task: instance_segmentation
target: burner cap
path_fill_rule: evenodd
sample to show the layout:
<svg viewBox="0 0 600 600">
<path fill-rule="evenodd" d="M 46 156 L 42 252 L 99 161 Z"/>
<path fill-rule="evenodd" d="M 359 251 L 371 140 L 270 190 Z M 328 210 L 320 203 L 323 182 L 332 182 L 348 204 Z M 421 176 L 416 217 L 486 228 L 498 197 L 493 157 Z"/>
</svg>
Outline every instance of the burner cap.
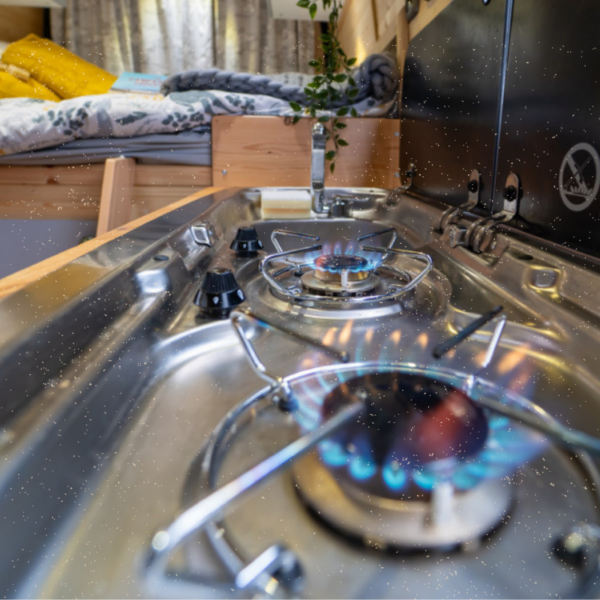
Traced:
<svg viewBox="0 0 600 600">
<path fill-rule="evenodd" d="M 370 292 L 379 284 L 379 278 L 373 273 L 373 269 L 366 258 L 354 255 L 326 254 L 320 256 L 314 261 L 315 269 L 307 272 L 302 277 L 302 282 L 305 288 L 320 295 L 343 296 L 361 295 Z"/>
<path fill-rule="evenodd" d="M 327 254 L 318 257 L 315 261 L 315 266 L 318 271 L 327 271 L 331 273 L 341 273 L 341 271 L 346 270 L 356 273 L 357 272 L 370 270 L 368 260 L 362 257 L 353 255 Z"/>
<path fill-rule="evenodd" d="M 484 446 L 488 432 L 487 420 L 483 410 L 459 389 L 424 376 L 401 373 L 381 373 L 357 377 L 337 387 L 325 398 L 322 409 L 325 419 L 350 403 L 363 400 L 368 406 L 357 421 L 330 438 L 363 459 L 368 476 L 341 470 L 338 474 L 339 478 L 348 479 L 348 484 L 365 492 L 382 497 L 398 497 L 385 480 L 390 465 L 398 465 L 413 471 L 435 461 L 450 465 L 474 455 Z M 377 476 L 373 476 L 374 469 L 378 471 Z"/>
</svg>

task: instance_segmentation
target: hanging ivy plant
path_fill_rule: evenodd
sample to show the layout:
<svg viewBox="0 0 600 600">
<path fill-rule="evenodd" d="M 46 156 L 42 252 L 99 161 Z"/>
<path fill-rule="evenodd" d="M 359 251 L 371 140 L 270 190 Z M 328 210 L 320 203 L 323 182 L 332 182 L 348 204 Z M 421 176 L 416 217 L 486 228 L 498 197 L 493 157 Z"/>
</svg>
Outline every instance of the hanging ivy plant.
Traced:
<svg viewBox="0 0 600 600">
<path fill-rule="evenodd" d="M 303 114 L 316 118 L 318 111 L 327 110 L 329 106 L 343 103 L 356 97 L 360 91 L 352 75 L 352 68 L 356 62 L 356 58 L 349 58 L 344 51 L 338 38 L 338 24 L 342 5 L 341 0 L 321 0 L 323 10 L 329 11 L 328 32 L 320 35 L 322 57 L 309 61 L 309 66 L 315 69 L 316 75 L 304 90 L 307 101 L 305 107 L 296 102 L 289 103 L 296 114 L 292 122 L 297 123 Z M 348 142 L 341 137 L 341 131 L 347 126 L 339 119 L 349 114 L 354 117 L 358 116 L 356 109 L 347 105 L 337 109 L 334 117 L 320 116 L 317 120 L 325 126 L 327 138 L 333 140 L 334 148 L 326 153 L 326 158 L 330 163 L 330 171 L 334 173 L 335 163 L 340 147 L 348 146 Z M 313 0 L 298 0 L 297 6 L 308 9 L 311 19 L 315 18 L 318 9 L 317 2 Z"/>
</svg>

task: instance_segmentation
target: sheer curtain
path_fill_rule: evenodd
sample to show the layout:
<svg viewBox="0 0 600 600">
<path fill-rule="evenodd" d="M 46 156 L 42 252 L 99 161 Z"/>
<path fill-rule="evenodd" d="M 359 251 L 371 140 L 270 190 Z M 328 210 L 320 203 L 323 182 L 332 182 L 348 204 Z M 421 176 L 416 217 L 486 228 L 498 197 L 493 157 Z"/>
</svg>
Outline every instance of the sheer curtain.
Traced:
<svg viewBox="0 0 600 600">
<path fill-rule="evenodd" d="M 217 67 L 227 70 L 261 73 L 309 72 L 308 63 L 315 55 L 315 25 L 310 21 L 290 21 L 268 19 L 267 0 L 215 0 L 215 63 Z"/>
<path fill-rule="evenodd" d="M 268 18 L 267 0 L 68 0 L 67 9 L 51 9 L 52 38 L 84 58 L 117 75 L 124 71 L 130 71 L 169 75 L 184 70 L 216 66 L 224 69 L 266 73 L 297 71 L 308 71 L 307 62 L 314 56 L 315 38 L 315 25 L 308 21 L 276 21 Z"/>
<path fill-rule="evenodd" d="M 124 71 L 131 71 L 165 75 L 188 69 L 210 67 L 214 61 L 213 43 L 212 0 L 68 0 L 67 9 L 52 9 L 51 22 L 53 39 L 79 55 L 117 75 Z"/>
</svg>

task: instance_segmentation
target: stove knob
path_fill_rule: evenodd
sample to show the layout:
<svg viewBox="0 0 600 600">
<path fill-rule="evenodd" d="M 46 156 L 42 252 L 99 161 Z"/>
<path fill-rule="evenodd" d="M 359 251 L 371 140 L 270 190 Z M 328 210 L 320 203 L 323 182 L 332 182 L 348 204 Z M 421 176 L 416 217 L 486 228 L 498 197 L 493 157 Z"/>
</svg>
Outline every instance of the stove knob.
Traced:
<svg viewBox="0 0 600 600">
<path fill-rule="evenodd" d="M 231 245 L 231 249 L 235 252 L 237 257 L 244 258 L 249 258 L 256 257 L 258 253 L 263 247 L 262 243 L 259 238 L 256 229 L 253 227 L 241 227 L 238 230 L 235 238 Z"/>
<path fill-rule="evenodd" d="M 214 318 L 223 319 L 227 318 L 233 309 L 246 300 L 243 292 L 240 288 L 231 270 L 222 268 L 216 268 L 207 272 L 205 277 L 194 301 L 196 305 L 200 307 L 203 314 L 209 317 Z"/>
</svg>

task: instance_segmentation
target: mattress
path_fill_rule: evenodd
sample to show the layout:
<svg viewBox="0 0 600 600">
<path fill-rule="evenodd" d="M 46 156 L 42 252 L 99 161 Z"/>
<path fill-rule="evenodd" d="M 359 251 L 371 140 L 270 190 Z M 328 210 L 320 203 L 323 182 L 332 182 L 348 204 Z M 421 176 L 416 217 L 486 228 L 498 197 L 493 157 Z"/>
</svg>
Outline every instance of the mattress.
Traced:
<svg viewBox="0 0 600 600">
<path fill-rule="evenodd" d="M 121 155 L 148 162 L 206 165 L 210 164 L 210 123 L 215 115 L 250 115 L 295 116 L 289 102 L 267 96 L 243 94 L 220 91 L 199 91 L 193 90 L 162 97 L 131 94 L 110 94 L 77 98 L 58 103 L 32 99 L 9 99 L 0 101 L 0 164 L 25 165 L 79 164 L 91 162 L 101 162 L 107 158 Z M 396 96 L 387 102 L 379 103 L 370 97 L 353 105 L 358 115 L 370 117 L 387 117 L 396 105 Z M 319 111 L 318 116 L 332 116 L 334 111 Z"/>
<path fill-rule="evenodd" d="M 0 165 L 41 166 L 68 165 L 102 163 L 107 159 L 119 156 L 136 159 L 139 163 L 154 164 L 172 164 L 202 166 L 211 166 L 211 138 L 210 127 L 204 126 L 198 129 L 171 134 L 152 134 L 133 137 L 117 138 L 103 138 L 79 140 L 65 143 L 54 147 L 18 153 L 0 157 Z"/>
</svg>

